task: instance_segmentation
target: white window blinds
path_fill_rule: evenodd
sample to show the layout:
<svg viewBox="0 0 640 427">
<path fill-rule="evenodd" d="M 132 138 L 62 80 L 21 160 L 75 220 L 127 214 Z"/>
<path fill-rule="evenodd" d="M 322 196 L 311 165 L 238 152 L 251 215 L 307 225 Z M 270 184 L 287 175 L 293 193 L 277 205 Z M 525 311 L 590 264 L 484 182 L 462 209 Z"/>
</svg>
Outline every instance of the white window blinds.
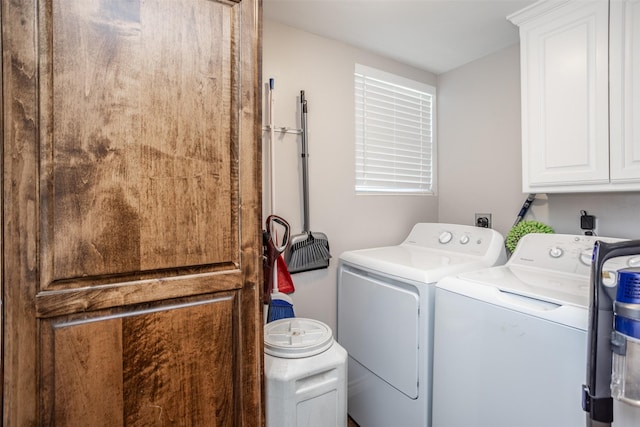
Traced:
<svg viewBox="0 0 640 427">
<path fill-rule="evenodd" d="M 414 194 L 433 194 L 434 158 L 435 147 L 434 138 L 434 122 L 435 88 L 427 85 L 357 64 L 356 63 L 355 76 L 356 160 L 356 193 Z"/>
</svg>

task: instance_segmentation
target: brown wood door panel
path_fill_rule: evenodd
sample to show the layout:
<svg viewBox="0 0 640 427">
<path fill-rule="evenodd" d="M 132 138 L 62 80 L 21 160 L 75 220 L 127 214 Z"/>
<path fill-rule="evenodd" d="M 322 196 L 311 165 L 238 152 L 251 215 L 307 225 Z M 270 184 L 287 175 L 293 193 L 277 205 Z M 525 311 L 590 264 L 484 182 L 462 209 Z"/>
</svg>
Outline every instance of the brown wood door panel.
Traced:
<svg viewBox="0 0 640 427">
<path fill-rule="evenodd" d="M 116 425 L 259 426 L 263 423 L 262 389 L 261 216 L 260 0 L 2 0 L 2 156 L 3 160 L 2 323 L 2 425 L 112 426 Z"/>
<path fill-rule="evenodd" d="M 239 103 L 235 89 L 239 71 L 234 44 L 240 14 L 231 5 L 210 1 L 143 1 L 53 0 L 41 8 L 39 21 L 41 38 L 40 63 L 46 65 L 40 79 L 41 100 L 49 103 L 41 115 L 41 178 L 43 239 L 41 249 L 44 261 L 41 290 L 64 280 L 58 288 L 70 287 L 75 279 L 201 266 L 239 265 L 238 216 L 238 164 L 237 113 Z"/>
<path fill-rule="evenodd" d="M 182 296 L 189 296 L 234 289 L 239 290 L 243 288 L 243 276 L 241 270 L 228 270 L 217 273 L 206 273 L 160 277 L 158 278 L 98 285 L 85 288 L 54 291 L 46 291 L 38 293 L 35 299 L 36 316 L 41 317 L 49 317 L 141 303 L 151 301 L 176 298 Z"/>
<path fill-rule="evenodd" d="M 233 425 L 233 406 L 228 404 L 241 392 L 234 381 L 238 376 L 238 366 L 233 356 L 238 340 L 237 332 L 236 303 L 233 293 L 183 301 L 136 307 L 123 311 L 93 313 L 88 316 L 70 316 L 45 320 L 42 324 L 43 344 L 43 416 L 46 425 L 137 426 L 169 425 L 218 426 Z"/>
</svg>

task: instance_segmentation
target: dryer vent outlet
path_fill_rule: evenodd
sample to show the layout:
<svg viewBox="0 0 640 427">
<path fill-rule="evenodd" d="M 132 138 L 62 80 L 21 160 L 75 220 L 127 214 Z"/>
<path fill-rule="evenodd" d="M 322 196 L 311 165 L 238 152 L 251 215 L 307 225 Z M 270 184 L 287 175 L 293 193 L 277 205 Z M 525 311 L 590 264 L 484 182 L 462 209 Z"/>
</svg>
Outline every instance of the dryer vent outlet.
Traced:
<svg viewBox="0 0 640 427">
<path fill-rule="evenodd" d="M 475 224 L 477 227 L 490 228 L 492 223 L 491 220 L 491 216 L 493 216 L 489 213 L 476 213 L 475 216 Z"/>
</svg>

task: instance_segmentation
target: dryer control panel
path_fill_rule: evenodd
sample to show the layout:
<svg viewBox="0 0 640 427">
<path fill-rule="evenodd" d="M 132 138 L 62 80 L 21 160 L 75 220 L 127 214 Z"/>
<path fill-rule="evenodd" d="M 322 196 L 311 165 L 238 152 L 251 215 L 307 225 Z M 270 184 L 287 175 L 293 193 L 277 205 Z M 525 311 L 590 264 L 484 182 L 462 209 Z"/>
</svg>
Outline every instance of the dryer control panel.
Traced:
<svg viewBox="0 0 640 427">
<path fill-rule="evenodd" d="M 504 261 L 495 264 L 502 264 L 507 260 L 504 248 L 504 238 L 500 233 L 492 229 L 458 224 L 434 223 L 417 223 L 402 244 L 441 251 L 454 252 L 461 254 L 483 257 L 490 259 L 499 258 Z"/>
</svg>

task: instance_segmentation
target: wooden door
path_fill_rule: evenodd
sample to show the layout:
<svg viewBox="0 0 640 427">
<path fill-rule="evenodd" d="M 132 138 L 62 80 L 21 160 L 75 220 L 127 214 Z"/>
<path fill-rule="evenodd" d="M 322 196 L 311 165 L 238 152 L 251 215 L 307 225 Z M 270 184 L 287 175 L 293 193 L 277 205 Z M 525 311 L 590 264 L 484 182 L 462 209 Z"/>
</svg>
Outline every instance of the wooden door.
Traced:
<svg viewBox="0 0 640 427">
<path fill-rule="evenodd" d="M 262 344 L 260 199 L 260 0 L 2 0 L 3 268 L 3 422 L 5 426 L 48 425 L 71 426 L 249 426 L 262 424 Z"/>
</svg>

